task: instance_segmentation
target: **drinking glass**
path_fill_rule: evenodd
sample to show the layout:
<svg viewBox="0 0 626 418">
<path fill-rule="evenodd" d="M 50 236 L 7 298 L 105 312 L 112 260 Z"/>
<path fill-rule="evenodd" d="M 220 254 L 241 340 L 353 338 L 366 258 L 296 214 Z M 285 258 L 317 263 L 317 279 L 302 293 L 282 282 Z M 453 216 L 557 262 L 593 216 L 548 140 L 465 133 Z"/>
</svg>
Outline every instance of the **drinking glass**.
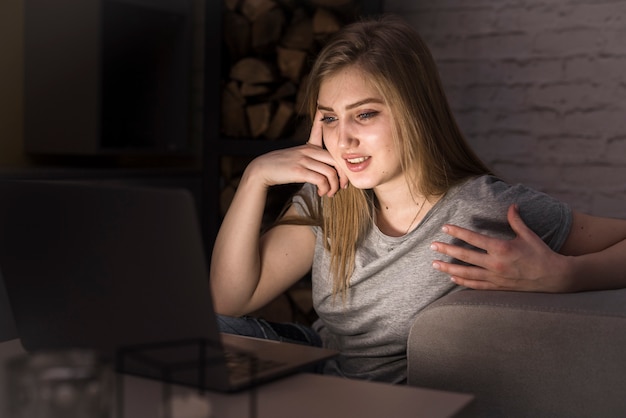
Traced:
<svg viewBox="0 0 626 418">
<path fill-rule="evenodd" d="M 110 418 L 113 410 L 113 373 L 94 351 L 81 349 L 70 349 L 38 352 L 19 356 L 12 359 L 7 363 L 7 382 L 8 412 L 10 418 Z"/>
</svg>

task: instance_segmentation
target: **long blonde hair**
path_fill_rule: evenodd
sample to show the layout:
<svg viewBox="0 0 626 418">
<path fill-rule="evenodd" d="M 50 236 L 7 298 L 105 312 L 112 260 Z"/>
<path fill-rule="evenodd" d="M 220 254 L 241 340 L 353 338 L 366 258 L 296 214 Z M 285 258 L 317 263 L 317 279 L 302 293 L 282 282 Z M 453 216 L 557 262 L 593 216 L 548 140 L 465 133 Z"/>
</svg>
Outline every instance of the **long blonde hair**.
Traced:
<svg viewBox="0 0 626 418">
<path fill-rule="evenodd" d="M 448 104 L 435 63 L 427 47 L 413 27 L 396 17 L 386 16 L 378 18 L 360 21 L 344 27 L 320 52 L 308 76 L 307 105 L 311 119 L 316 115 L 318 94 L 323 81 L 349 65 L 360 69 L 379 91 L 389 107 L 395 122 L 392 128 L 393 139 L 401 157 L 402 169 L 412 190 L 425 196 L 441 196 L 452 186 L 472 177 L 490 172 L 468 145 L 459 129 Z M 326 248 L 329 252 L 334 294 L 346 294 L 354 267 L 356 250 L 373 224 L 376 202 L 373 192 L 349 186 L 335 194 L 333 198 L 321 198 L 320 211 L 312 214 L 311 222 L 322 226 Z"/>
</svg>

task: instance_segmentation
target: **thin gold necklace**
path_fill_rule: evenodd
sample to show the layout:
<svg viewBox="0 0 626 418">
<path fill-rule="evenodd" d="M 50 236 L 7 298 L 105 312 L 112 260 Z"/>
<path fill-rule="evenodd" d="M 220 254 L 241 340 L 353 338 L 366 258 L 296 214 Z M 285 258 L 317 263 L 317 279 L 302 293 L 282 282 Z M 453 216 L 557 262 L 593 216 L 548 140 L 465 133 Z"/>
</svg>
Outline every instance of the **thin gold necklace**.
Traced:
<svg viewBox="0 0 626 418">
<path fill-rule="evenodd" d="M 408 226 L 404 234 L 402 235 L 406 235 L 410 231 L 411 227 L 418 217 L 422 210 L 425 205 L 426 200 L 425 198 L 421 205 L 417 204 L 419 205 L 419 209 L 409 225 Z"/>
</svg>

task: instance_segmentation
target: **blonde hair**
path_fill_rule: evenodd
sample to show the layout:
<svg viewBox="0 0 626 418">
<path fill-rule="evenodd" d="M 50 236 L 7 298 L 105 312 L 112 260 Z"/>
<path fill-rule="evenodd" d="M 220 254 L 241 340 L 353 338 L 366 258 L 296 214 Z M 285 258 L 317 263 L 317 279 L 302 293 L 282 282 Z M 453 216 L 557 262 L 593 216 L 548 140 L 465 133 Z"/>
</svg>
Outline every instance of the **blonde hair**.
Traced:
<svg viewBox="0 0 626 418">
<path fill-rule="evenodd" d="M 308 77 L 307 104 L 311 119 L 316 115 L 319 89 L 324 80 L 346 67 L 353 66 L 364 72 L 385 100 L 394 118 L 392 130 L 393 139 L 401 157 L 402 169 L 413 192 L 428 196 L 441 196 L 452 186 L 470 177 L 490 173 L 488 169 L 468 146 L 455 121 L 444 93 L 435 63 L 427 47 L 415 30 L 399 18 L 386 16 L 375 19 L 365 20 L 348 25 L 326 44 L 319 54 Z M 354 269 L 356 249 L 373 225 L 376 201 L 373 192 L 350 187 L 337 192 L 333 198 L 323 197 L 319 211 L 312 213 L 312 223 L 322 226 L 326 248 L 330 254 L 330 267 L 334 282 L 332 293 L 346 295 L 350 277 Z"/>
</svg>

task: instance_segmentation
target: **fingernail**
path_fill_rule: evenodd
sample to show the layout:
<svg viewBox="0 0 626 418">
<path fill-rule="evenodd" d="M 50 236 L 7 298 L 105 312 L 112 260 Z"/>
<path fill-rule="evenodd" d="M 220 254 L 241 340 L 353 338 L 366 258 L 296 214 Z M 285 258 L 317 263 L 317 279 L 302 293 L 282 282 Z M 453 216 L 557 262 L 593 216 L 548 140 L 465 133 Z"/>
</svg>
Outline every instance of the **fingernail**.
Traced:
<svg viewBox="0 0 626 418">
<path fill-rule="evenodd" d="M 430 249 L 436 251 L 438 250 L 438 246 L 437 245 L 433 243 L 433 244 L 430 245 Z"/>
<path fill-rule="evenodd" d="M 440 263 L 436 262 L 433 262 L 432 265 L 433 268 L 440 271 L 441 267 Z"/>
<path fill-rule="evenodd" d="M 442 230 L 444 233 L 448 233 L 449 232 L 449 228 L 447 226 L 443 226 L 442 229 Z"/>
</svg>

